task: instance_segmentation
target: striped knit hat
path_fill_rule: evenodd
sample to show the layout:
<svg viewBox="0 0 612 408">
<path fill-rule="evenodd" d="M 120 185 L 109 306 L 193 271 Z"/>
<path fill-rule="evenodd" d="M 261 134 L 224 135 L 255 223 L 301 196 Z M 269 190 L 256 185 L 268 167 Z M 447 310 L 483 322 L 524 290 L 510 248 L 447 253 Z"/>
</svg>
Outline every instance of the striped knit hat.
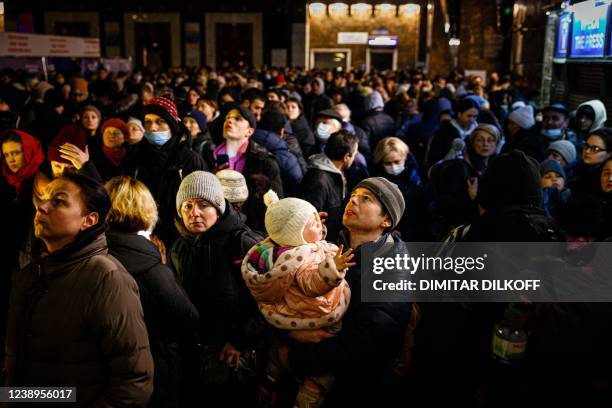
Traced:
<svg viewBox="0 0 612 408">
<path fill-rule="evenodd" d="M 176 105 L 170 99 L 163 97 L 154 97 L 144 106 L 142 116 L 143 114 L 143 121 L 146 114 L 154 114 L 163 118 L 168 124 L 171 130 L 173 136 L 178 133 L 180 120 Z"/>
</svg>

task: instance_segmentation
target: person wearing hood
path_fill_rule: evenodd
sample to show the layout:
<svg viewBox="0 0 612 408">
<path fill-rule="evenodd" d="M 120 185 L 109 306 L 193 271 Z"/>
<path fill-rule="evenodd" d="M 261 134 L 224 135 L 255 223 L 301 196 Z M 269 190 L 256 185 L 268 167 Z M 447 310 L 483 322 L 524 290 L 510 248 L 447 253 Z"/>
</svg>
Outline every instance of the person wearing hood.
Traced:
<svg viewBox="0 0 612 408">
<path fill-rule="evenodd" d="M 7 386 L 76 387 L 76 406 L 119 406 L 146 407 L 153 391 L 154 368 L 137 283 L 116 258 L 108 254 L 105 220 L 112 203 L 103 186 L 90 178 L 77 174 L 66 174 L 48 184 L 42 201 L 38 204 L 34 223 L 36 236 L 45 246 L 45 251 L 26 267 L 15 274 L 11 292 L 6 341 L 7 353 Z"/>
<path fill-rule="evenodd" d="M 310 127 L 309 122 L 304 114 L 304 107 L 299 99 L 291 96 L 287 101 L 288 117 L 294 134 L 299 142 L 300 147 L 305 158 L 309 157 L 315 145 L 315 137 Z"/>
<path fill-rule="evenodd" d="M 309 202 L 319 211 L 328 214 L 326 223 L 327 229 L 327 240 L 334 243 L 337 238 L 340 230 L 342 205 L 346 197 L 347 183 L 344 173 L 352 164 L 355 159 L 358 149 L 358 137 L 345 130 L 339 130 L 331 135 L 324 148 L 324 152 L 311 156 L 309 160 L 309 168 L 300 186 L 300 197 Z"/>
<path fill-rule="evenodd" d="M 126 142 L 129 137 L 130 132 L 124 121 L 118 118 L 110 118 L 103 123 L 100 130 L 101 134 L 101 139 L 96 139 L 89 143 L 91 146 L 91 159 L 101 177 L 102 181 L 107 181 L 116 176 L 123 175 L 133 175 L 135 167 L 135 152 L 133 148 L 129 148 Z"/>
<path fill-rule="evenodd" d="M 287 119 L 283 113 L 273 110 L 267 110 L 261 115 L 261 119 L 257 128 L 254 132 L 252 138 L 254 141 L 265 148 L 273 154 L 278 164 L 281 174 L 281 178 L 283 185 L 283 193 L 288 196 L 293 196 L 298 193 L 297 189 L 302 180 L 304 175 L 300 166 L 297 158 L 289 149 L 287 144 L 284 139 L 286 129 Z"/>
<path fill-rule="evenodd" d="M 332 108 L 332 101 L 325 93 L 325 85 L 323 79 L 316 77 L 311 81 L 312 91 L 304 96 L 303 100 L 304 110 L 309 123 L 314 123 L 315 117 L 316 114 L 321 111 Z M 314 125 L 312 129 L 315 129 Z"/>
<path fill-rule="evenodd" d="M 191 137 L 191 148 L 196 152 L 202 156 L 209 168 L 214 168 L 214 158 L 213 154 L 215 146 L 212 140 L 212 137 L 208 129 L 206 116 L 203 112 L 193 109 L 184 116 L 183 121 Z"/>
<path fill-rule="evenodd" d="M 426 156 L 426 168 L 429 168 L 443 158 L 450 151 L 455 139 L 460 139 L 464 141 L 474 130 L 477 126 L 476 118 L 479 116 L 479 105 L 470 98 L 463 98 L 457 105 L 457 116 L 449 121 L 442 121 L 439 130 L 430 138 Z"/>
<path fill-rule="evenodd" d="M 93 138 L 99 136 L 98 131 L 102 122 L 102 117 L 101 113 L 99 109 L 92 105 L 87 105 L 81 110 L 80 115 L 79 122 L 85 131 L 88 137 Z"/>
<path fill-rule="evenodd" d="M 177 281 L 171 269 L 163 263 L 162 257 L 156 246 L 149 238 L 157 220 L 157 206 L 150 192 L 143 183 L 127 176 L 117 176 L 104 184 L 112 203 L 107 219 L 109 230 L 107 234 L 109 253 L 119 261 L 133 277 L 138 285 L 154 366 L 154 391 L 148 407 L 178 407 L 180 399 L 179 387 L 181 376 L 179 340 L 193 334 L 196 330 L 199 316 L 197 311 Z"/>
<path fill-rule="evenodd" d="M 547 159 L 540 164 L 541 184 L 543 192 L 543 206 L 547 214 L 552 217 L 556 207 L 567 202 L 571 195 L 571 190 L 566 187 L 566 175 L 560 162 L 553 159 Z"/>
<path fill-rule="evenodd" d="M 218 179 L 211 172 L 195 171 L 183 179 L 175 198 L 175 225 L 180 235 L 170 248 L 168 255 L 169 263 L 200 316 L 197 332 L 203 347 L 202 351 L 193 350 L 187 354 L 185 382 L 188 390 L 185 397 L 189 400 L 187 406 L 195 406 L 205 401 L 217 401 L 222 396 L 227 400 L 229 394 L 237 398 L 236 390 L 229 388 L 230 384 L 206 385 L 203 392 L 200 380 L 205 379 L 207 372 L 201 377 L 200 360 L 204 358 L 223 363 L 229 373 L 240 365 L 240 356 L 250 347 L 245 331 L 247 321 L 258 314 L 255 303 L 241 277 L 240 264 L 249 249 L 263 238 L 248 228 L 237 213 L 224 197 L 224 191 Z M 220 380 L 217 378 L 209 378 L 210 383 Z"/>
<path fill-rule="evenodd" d="M 272 153 L 252 139 L 256 126 L 256 120 L 251 110 L 239 105 L 234 105 L 225 116 L 223 128 L 223 142 L 217 146 L 213 153 L 217 164 L 216 171 L 227 168 L 240 172 L 246 177 L 251 174 L 258 173 L 263 174 L 269 177 L 273 188 L 279 196 L 283 197 L 283 187 L 279 165 Z"/>
<path fill-rule="evenodd" d="M 366 113 L 360 124 L 368 137 L 371 149 L 373 150 L 376 146 L 379 140 L 385 137 L 391 136 L 395 134 L 395 123 L 392 117 L 384 112 L 384 102 L 382 96 L 378 91 L 372 91 L 366 98 Z"/>
<path fill-rule="evenodd" d="M 173 226 L 175 207 L 174 200 L 182 179 L 194 171 L 209 169 L 202 157 L 190 149 L 190 135 L 180 120 L 175 104 L 169 99 L 162 97 L 154 97 L 143 107 L 143 119 L 145 130 L 144 141 L 138 145 L 135 177 L 143 182 L 150 190 L 159 206 L 159 214 L 160 220 L 156 228 L 156 233 L 166 245 L 170 245 L 176 237 L 176 232 Z"/>
<path fill-rule="evenodd" d="M 604 127 L 607 120 L 607 113 L 606 108 L 602 101 L 598 100 L 590 100 L 579 105 L 576 111 L 576 129 L 577 139 L 576 141 L 579 152 L 583 148 L 589 134 Z"/>
<path fill-rule="evenodd" d="M 0 248 L 0 257 L 3 263 L 3 270 L 0 274 L 0 338 L 4 338 L 5 334 L 6 314 L 8 307 L 8 299 L 10 290 L 11 276 L 19 270 L 19 253 L 28 236 L 35 213 L 32 196 L 34 178 L 44 160 L 44 154 L 40 142 L 29 134 L 19 130 L 7 130 L 0 139 L 2 170 L 3 178 L 0 182 L 0 223 L 10 235 L 10 239 L 6 241 Z M 4 360 L 4 344 L 0 348 L 0 362 Z"/>
<path fill-rule="evenodd" d="M 383 177 L 398 186 L 404 199 L 406 208 L 398 226 L 398 230 L 401 234 L 403 240 L 408 242 L 421 241 L 425 235 L 426 214 L 424 212 L 424 204 L 423 185 L 418 165 L 408 146 L 397 137 L 386 137 L 379 142 L 374 152 L 372 176 Z"/>
<path fill-rule="evenodd" d="M 436 99 L 430 99 L 423 104 L 422 118 L 420 122 L 409 127 L 403 137 L 397 136 L 410 147 L 410 151 L 420 165 L 424 164 L 423 163 L 425 152 L 429 140 L 438 129 L 441 121 L 440 119 L 441 109 L 440 101 Z"/>
</svg>

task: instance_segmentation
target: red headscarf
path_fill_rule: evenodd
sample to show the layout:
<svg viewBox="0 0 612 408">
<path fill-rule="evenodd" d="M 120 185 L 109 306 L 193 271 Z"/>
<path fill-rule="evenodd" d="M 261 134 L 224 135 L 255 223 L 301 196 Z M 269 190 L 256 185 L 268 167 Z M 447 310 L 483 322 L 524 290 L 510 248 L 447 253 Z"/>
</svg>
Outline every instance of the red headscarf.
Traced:
<svg viewBox="0 0 612 408">
<path fill-rule="evenodd" d="M 35 175 L 44 159 L 44 156 L 41 144 L 36 138 L 25 132 L 18 130 L 8 130 L 5 135 L 9 134 L 9 132 L 18 135 L 21 140 L 21 144 L 24 157 L 24 165 L 14 174 L 10 169 L 2 154 L 2 171 L 8 182 L 10 184 L 16 189 L 18 196 L 21 191 L 23 182 Z"/>
<path fill-rule="evenodd" d="M 103 141 L 101 141 L 102 147 L 103 152 L 108 159 L 117 167 L 120 165 L 127 152 L 125 147 L 114 148 L 110 148 L 104 145 Z M 126 124 L 122 119 L 118 118 L 112 118 L 107 120 L 102 124 L 100 134 L 102 138 L 106 129 L 112 127 L 119 129 L 122 133 L 126 142 L 129 137 L 129 129 Z"/>
</svg>

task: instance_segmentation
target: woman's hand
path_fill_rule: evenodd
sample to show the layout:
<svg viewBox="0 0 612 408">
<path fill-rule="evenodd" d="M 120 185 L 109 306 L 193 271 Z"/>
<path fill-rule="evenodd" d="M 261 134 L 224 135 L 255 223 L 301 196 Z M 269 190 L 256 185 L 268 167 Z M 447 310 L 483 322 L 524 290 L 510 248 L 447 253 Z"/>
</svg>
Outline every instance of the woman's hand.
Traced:
<svg viewBox="0 0 612 408">
<path fill-rule="evenodd" d="M 230 367 L 235 369 L 239 368 L 241 352 L 231 344 L 229 342 L 224 345 L 220 355 L 219 360 L 224 362 Z"/>
<path fill-rule="evenodd" d="M 89 162 L 89 154 L 87 144 L 84 151 L 80 149 L 75 145 L 70 143 L 64 143 L 59 147 L 60 157 L 71 162 L 72 165 L 79 171 L 88 160 Z"/>
<path fill-rule="evenodd" d="M 478 188 L 478 178 L 476 177 L 470 177 L 467 181 L 467 187 L 469 196 L 472 201 L 476 200 L 477 196 Z"/>
<path fill-rule="evenodd" d="M 293 330 L 289 332 L 289 337 L 298 342 L 303 343 L 317 343 L 327 338 L 334 337 L 334 335 L 324 330 L 320 329 L 315 329 L 311 330 Z"/>
<path fill-rule="evenodd" d="M 152 234 L 151 234 L 149 238 L 150 242 L 157 248 L 160 254 L 162 263 L 167 265 L 167 251 L 165 245 L 161 239 L 160 239 L 156 236 Z"/>
</svg>

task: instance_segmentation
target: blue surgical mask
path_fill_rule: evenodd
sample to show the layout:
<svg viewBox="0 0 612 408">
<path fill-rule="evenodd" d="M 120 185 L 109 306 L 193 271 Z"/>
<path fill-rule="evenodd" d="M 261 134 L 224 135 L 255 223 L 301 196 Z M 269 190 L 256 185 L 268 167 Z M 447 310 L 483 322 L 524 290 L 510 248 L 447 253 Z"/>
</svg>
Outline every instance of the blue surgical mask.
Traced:
<svg viewBox="0 0 612 408">
<path fill-rule="evenodd" d="M 155 132 L 144 131 L 144 136 L 149 143 L 155 146 L 163 146 L 171 137 L 170 131 L 153 131 Z"/>
<path fill-rule="evenodd" d="M 558 128 L 556 129 L 541 129 L 541 134 L 546 140 L 553 141 L 558 139 L 562 137 L 563 133 L 563 129 Z"/>
<path fill-rule="evenodd" d="M 316 129 L 316 135 L 320 142 L 326 142 L 329 138 L 331 135 L 331 131 L 330 126 L 322 122 L 320 123 L 319 123 Z"/>
</svg>

